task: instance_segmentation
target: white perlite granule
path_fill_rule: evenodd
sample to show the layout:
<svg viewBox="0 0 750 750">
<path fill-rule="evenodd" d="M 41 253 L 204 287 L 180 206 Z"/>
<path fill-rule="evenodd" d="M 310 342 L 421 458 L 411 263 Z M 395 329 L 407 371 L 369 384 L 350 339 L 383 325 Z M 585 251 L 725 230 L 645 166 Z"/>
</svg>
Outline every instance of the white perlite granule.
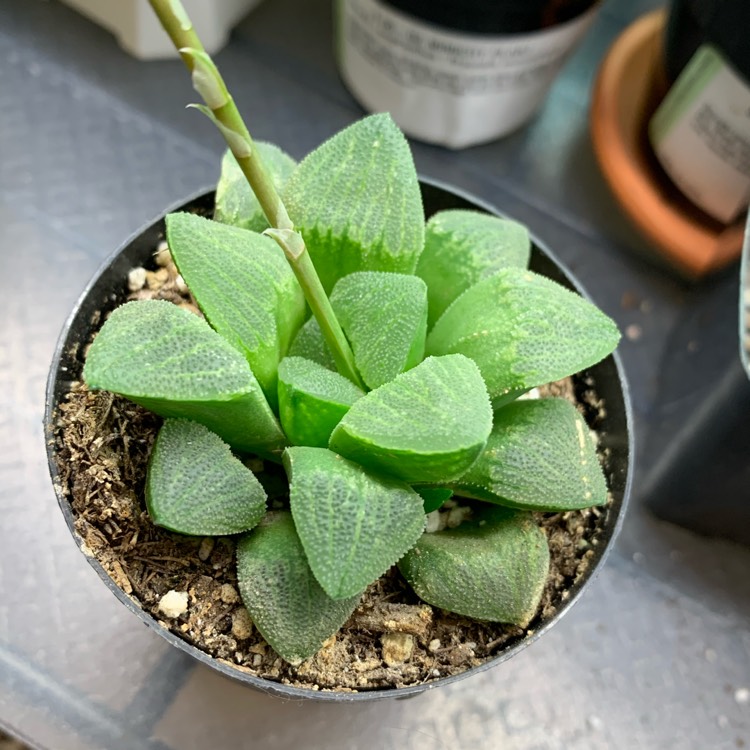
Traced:
<svg viewBox="0 0 750 750">
<path fill-rule="evenodd" d="M 160 600 L 158 606 L 159 611 L 163 613 L 166 617 L 173 618 L 178 618 L 188 610 L 188 593 L 185 591 L 180 592 L 173 590 L 169 590 Z"/>
</svg>

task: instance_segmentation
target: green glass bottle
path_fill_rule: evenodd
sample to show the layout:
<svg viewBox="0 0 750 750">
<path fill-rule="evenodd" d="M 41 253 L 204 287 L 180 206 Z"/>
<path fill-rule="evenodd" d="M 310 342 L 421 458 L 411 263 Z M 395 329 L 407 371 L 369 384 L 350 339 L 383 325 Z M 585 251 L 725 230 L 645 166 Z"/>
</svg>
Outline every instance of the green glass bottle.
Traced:
<svg viewBox="0 0 750 750">
<path fill-rule="evenodd" d="M 665 68 L 672 86 L 650 122 L 649 135 L 654 152 L 671 181 L 699 208 L 716 222 L 728 224 L 738 219 L 750 201 L 750 46 L 747 41 L 747 31 L 750 26 L 750 2 L 746 0 L 673 0 L 665 34 Z"/>
<path fill-rule="evenodd" d="M 702 44 L 708 43 L 716 46 L 739 73 L 750 81 L 750 45 L 747 40 L 750 27 L 750 2 L 746 0 L 672 0 L 665 36 L 665 67 L 669 78 L 673 83 Z"/>
</svg>

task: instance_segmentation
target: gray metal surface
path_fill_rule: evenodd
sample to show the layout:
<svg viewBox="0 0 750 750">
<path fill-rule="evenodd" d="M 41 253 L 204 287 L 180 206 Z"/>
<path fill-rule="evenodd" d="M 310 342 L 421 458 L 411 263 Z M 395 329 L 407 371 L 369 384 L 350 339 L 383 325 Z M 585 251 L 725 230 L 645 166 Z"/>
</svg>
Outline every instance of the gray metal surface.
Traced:
<svg viewBox="0 0 750 750">
<path fill-rule="evenodd" d="M 100 261 L 128 235 L 165 206 L 216 180 L 221 143 L 197 114 L 182 109 L 194 97 L 179 63 L 137 63 L 119 50 L 110 36 L 57 3 L 40 0 L 0 0 L 0 539 L 0 724 L 40 748 L 59 750 L 98 748 L 327 748 L 461 748 L 519 750 L 726 750 L 750 745 L 750 550 L 656 522 L 639 504 L 638 487 L 616 551 L 587 595 L 550 634 L 507 664 L 465 682 L 406 701 L 350 706 L 285 703 L 250 691 L 196 666 L 142 626 L 107 592 L 73 544 L 58 511 L 47 476 L 41 424 L 44 383 L 56 336 L 72 303 Z M 620 348 L 632 385 L 640 446 L 649 432 L 659 385 L 659 362 L 672 330 L 705 292 L 682 283 L 650 261 L 652 252 L 621 215 L 597 169 L 586 132 L 589 91 L 597 65 L 610 42 L 629 20 L 658 4 L 650 0 L 608 0 L 590 36 L 560 77 L 540 117 L 530 127 L 503 141 L 458 153 L 416 144 L 415 155 L 419 171 L 473 193 L 523 221 L 571 267 L 601 306 L 634 334 Z M 361 113 L 337 78 L 331 51 L 329 0 L 267 0 L 243 22 L 218 60 L 257 138 L 272 139 L 298 157 Z M 639 477 L 654 458 L 640 452 Z"/>
</svg>

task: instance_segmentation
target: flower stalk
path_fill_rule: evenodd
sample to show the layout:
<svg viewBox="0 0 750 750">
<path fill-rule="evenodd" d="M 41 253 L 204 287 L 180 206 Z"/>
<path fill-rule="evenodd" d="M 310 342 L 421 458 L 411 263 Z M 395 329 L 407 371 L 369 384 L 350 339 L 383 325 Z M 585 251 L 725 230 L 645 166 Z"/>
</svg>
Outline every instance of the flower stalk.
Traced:
<svg viewBox="0 0 750 750">
<path fill-rule="evenodd" d="M 335 360 L 338 371 L 360 387 L 364 386 L 355 365 L 352 351 L 318 276 L 301 235 L 296 231 L 283 202 L 255 147 L 253 140 L 220 73 L 203 46 L 180 0 L 148 0 L 191 74 L 193 86 L 206 105 L 193 105 L 209 117 L 220 131 L 258 200 L 271 228 L 267 233 L 281 247 L 301 287 Z"/>
</svg>

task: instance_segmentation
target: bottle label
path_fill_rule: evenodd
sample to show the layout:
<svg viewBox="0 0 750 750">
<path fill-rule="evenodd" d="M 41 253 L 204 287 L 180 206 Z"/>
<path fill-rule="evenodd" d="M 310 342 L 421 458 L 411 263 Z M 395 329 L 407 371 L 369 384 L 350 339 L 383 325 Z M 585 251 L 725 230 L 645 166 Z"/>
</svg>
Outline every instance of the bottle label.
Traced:
<svg viewBox="0 0 750 750">
<path fill-rule="evenodd" d="M 704 43 L 693 56 L 653 116 L 649 128 L 651 144 L 664 169 L 678 188 L 696 205 L 719 222 L 729 223 L 736 219 L 750 201 L 750 88 L 715 47 Z"/>
<path fill-rule="evenodd" d="M 390 111 L 400 126 L 409 134 L 425 140 L 457 148 L 493 139 L 515 129 L 531 117 L 541 103 L 564 60 L 595 18 L 596 6 L 572 21 L 538 32 L 492 36 L 450 31 L 413 18 L 377 0 L 337 0 L 339 60 L 343 78 L 352 92 L 366 108 L 372 111 Z"/>
</svg>

